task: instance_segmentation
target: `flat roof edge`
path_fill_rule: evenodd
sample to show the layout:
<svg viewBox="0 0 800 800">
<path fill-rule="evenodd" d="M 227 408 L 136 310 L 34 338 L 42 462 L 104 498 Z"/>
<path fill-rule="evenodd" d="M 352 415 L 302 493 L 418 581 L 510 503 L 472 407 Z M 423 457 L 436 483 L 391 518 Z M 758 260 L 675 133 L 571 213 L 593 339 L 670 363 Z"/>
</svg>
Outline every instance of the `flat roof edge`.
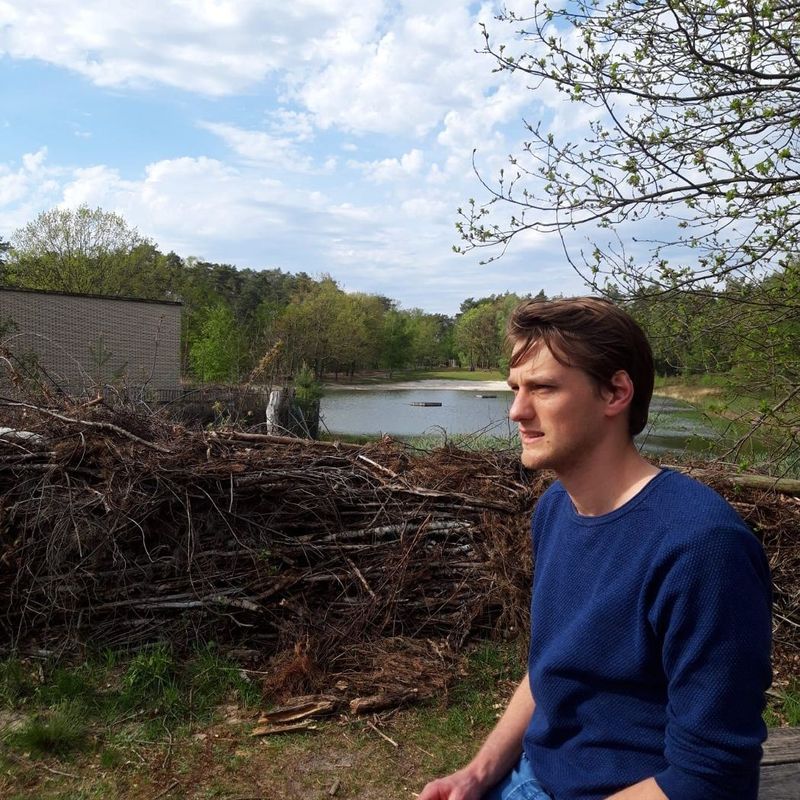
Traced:
<svg viewBox="0 0 800 800">
<path fill-rule="evenodd" d="M 82 298 L 105 300 L 112 300 L 162 305 L 181 306 L 184 304 L 180 301 L 159 300 L 115 295 L 105 295 L 86 293 L 78 293 L 59 291 L 44 290 L 6 286 L 0 286 L 0 292 L 7 292 L 30 293 L 44 295 L 60 296 Z"/>
</svg>

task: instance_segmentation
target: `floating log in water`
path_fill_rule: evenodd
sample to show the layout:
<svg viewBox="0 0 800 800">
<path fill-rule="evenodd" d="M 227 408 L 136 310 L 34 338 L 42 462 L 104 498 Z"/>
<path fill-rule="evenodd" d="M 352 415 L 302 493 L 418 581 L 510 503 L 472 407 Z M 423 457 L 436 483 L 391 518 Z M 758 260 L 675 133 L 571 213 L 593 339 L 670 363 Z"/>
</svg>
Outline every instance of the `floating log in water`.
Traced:
<svg viewBox="0 0 800 800">
<path fill-rule="evenodd" d="M 427 401 L 415 401 L 408 404 L 412 406 L 425 407 L 441 407 L 443 402 Z"/>
</svg>

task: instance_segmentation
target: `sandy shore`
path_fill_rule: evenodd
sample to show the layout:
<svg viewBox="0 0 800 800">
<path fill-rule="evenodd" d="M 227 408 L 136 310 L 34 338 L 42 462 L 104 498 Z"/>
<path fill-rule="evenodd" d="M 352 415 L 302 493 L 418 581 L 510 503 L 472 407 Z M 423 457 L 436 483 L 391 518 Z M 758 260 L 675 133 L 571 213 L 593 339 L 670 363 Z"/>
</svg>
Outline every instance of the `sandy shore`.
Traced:
<svg viewBox="0 0 800 800">
<path fill-rule="evenodd" d="M 482 393 L 489 392 L 494 393 L 504 391 L 510 391 L 506 382 L 501 380 L 493 381 L 463 381 L 443 379 L 428 379 L 388 383 L 358 384 L 327 383 L 323 386 L 325 391 L 368 391 L 421 390 L 453 390 L 472 391 Z M 696 402 L 703 397 L 720 394 L 721 390 L 716 388 L 672 386 L 657 389 L 653 395 L 669 398 L 683 400 L 690 403 Z"/>
<path fill-rule="evenodd" d="M 697 387 L 678 385 L 657 388 L 653 395 L 681 400 L 690 403 L 696 403 L 705 398 L 722 395 L 722 389 L 715 387 Z"/>
<path fill-rule="evenodd" d="M 453 390 L 473 391 L 482 393 L 489 392 L 510 391 L 506 381 L 463 381 L 443 379 L 428 379 L 390 383 L 361 384 L 357 385 L 330 383 L 324 385 L 324 391 L 335 391 L 339 390 L 362 391 L 425 390 L 440 390 L 444 389 Z"/>
</svg>

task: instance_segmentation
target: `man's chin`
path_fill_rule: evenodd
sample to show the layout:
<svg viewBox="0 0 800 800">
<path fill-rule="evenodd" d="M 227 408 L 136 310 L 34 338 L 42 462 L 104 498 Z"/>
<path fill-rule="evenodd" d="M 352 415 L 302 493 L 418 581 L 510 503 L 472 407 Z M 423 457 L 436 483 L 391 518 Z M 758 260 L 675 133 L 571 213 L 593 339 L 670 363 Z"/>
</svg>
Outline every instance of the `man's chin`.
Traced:
<svg viewBox="0 0 800 800">
<path fill-rule="evenodd" d="M 540 454 L 531 452 L 523 449 L 521 453 L 521 462 L 524 467 L 528 469 L 535 469 L 535 470 L 548 468 L 547 459 Z"/>
</svg>

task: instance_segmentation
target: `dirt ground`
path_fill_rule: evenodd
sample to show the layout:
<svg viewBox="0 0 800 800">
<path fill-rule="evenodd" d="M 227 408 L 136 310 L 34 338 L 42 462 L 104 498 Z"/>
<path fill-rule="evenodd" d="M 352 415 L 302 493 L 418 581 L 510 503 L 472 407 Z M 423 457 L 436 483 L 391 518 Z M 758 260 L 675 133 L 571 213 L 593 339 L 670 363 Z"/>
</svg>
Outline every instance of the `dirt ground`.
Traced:
<svg viewBox="0 0 800 800">
<path fill-rule="evenodd" d="M 451 751 L 437 753 L 439 736 L 449 731 L 439 728 L 435 711 L 424 714 L 424 722 L 414 710 L 398 711 L 387 719 L 344 719 L 321 722 L 314 731 L 268 737 L 251 737 L 248 732 L 253 720 L 241 720 L 233 707 L 224 721 L 183 735 L 156 741 L 135 736 L 118 746 L 118 763 L 110 764 L 109 748 L 70 758 L 36 758 L 28 754 L 8 751 L 0 755 L 0 797 L 9 800 L 267 800 L 328 800 L 332 797 L 344 800 L 401 800 L 415 797 L 427 780 L 464 763 L 487 731 L 464 718 L 461 731 L 453 731 Z"/>
</svg>

